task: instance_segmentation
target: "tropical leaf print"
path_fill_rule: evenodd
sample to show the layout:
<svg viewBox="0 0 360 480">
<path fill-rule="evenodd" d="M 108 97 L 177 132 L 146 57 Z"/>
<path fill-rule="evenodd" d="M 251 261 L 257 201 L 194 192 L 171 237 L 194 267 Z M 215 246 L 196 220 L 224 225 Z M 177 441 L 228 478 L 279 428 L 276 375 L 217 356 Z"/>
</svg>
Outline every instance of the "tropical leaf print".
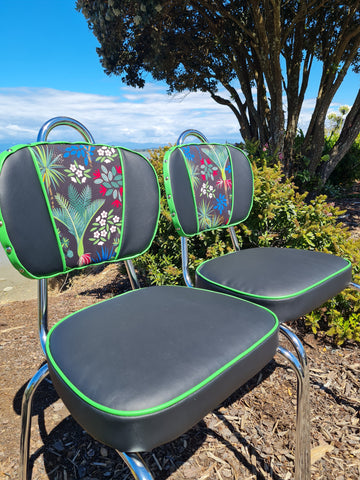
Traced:
<svg viewBox="0 0 360 480">
<path fill-rule="evenodd" d="M 198 213 L 199 225 L 201 229 L 204 229 L 211 228 L 212 223 L 212 219 L 214 215 L 214 211 L 213 207 L 210 202 L 208 202 L 204 200 L 202 200 L 198 206 Z"/>
<path fill-rule="evenodd" d="M 112 196 L 113 200 L 113 204 L 117 209 L 122 203 L 123 182 L 122 175 L 122 171 L 121 166 L 114 166 L 109 169 L 106 166 L 102 165 L 100 169 L 96 170 L 93 175 L 94 175 L 94 184 L 100 184 L 100 190 L 101 195 L 106 196 Z"/>
<path fill-rule="evenodd" d="M 201 179 L 200 178 L 199 166 L 190 161 L 187 161 L 187 164 L 189 168 L 189 173 L 191 180 L 191 181 L 195 188 L 199 185 Z"/>
<path fill-rule="evenodd" d="M 42 144 L 31 147 L 47 193 L 59 240 L 64 256 L 67 268 L 108 260 L 116 256 L 121 236 L 122 221 L 123 183 L 121 150 L 117 148 L 104 145 L 90 145 L 54 143 L 50 145 Z"/>
<path fill-rule="evenodd" d="M 86 166 L 90 163 L 91 164 L 92 163 L 92 159 L 91 157 L 94 152 L 95 148 L 95 146 L 89 145 L 72 145 L 68 147 L 67 147 L 64 154 L 64 158 L 77 156 L 76 157 L 79 159 L 83 159 Z"/>
<path fill-rule="evenodd" d="M 104 203 L 104 200 L 100 199 L 92 200 L 92 193 L 89 186 L 85 186 L 79 193 L 71 183 L 68 188 L 68 194 L 67 198 L 58 193 L 55 197 L 60 207 L 52 210 L 53 217 L 64 225 L 72 236 L 75 237 L 77 245 L 77 252 L 80 265 L 82 261 L 81 258 L 84 253 L 84 246 L 83 242 L 85 233 L 88 226 L 96 212 L 99 210 Z"/>
<path fill-rule="evenodd" d="M 219 178 L 216 183 L 217 187 L 222 188 L 224 192 L 227 201 L 229 204 L 229 190 L 232 186 L 231 173 L 231 166 L 229 162 L 229 157 L 227 149 L 221 146 L 217 145 L 210 145 L 202 148 L 203 150 L 208 156 L 215 165 L 219 168 L 220 174 Z"/>
<path fill-rule="evenodd" d="M 205 159 L 203 157 L 200 161 L 201 165 L 200 167 L 201 171 L 201 175 L 203 180 L 214 180 L 214 178 L 218 173 L 218 168 L 212 164 L 212 163 L 209 159 Z"/>
<path fill-rule="evenodd" d="M 65 168 L 60 162 L 61 158 L 61 154 L 57 153 L 54 148 L 47 146 L 41 146 L 39 145 L 32 148 L 34 154 L 41 174 L 44 185 L 49 196 L 52 207 L 54 204 L 54 190 L 58 187 L 59 183 L 63 181 L 65 177 L 64 173 L 61 171 Z"/>
<path fill-rule="evenodd" d="M 213 228 L 228 224 L 231 216 L 232 198 L 232 181 L 231 162 L 227 147 L 223 145 L 208 145 L 196 144 L 180 147 L 188 167 L 189 176 L 193 191 L 196 205 L 196 211 L 200 229 L 204 230 Z"/>
</svg>

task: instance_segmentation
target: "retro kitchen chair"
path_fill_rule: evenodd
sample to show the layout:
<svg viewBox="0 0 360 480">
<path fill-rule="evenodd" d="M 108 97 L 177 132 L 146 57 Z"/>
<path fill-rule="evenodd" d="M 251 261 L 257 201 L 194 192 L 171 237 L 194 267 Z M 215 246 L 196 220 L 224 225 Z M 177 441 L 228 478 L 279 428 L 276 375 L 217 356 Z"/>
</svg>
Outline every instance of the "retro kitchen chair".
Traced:
<svg viewBox="0 0 360 480">
<path fill-rule="evenodd" d="M 196 130 L 186 130 L 180 136 L 176 145 L 166 152 L 164 160 L 164 180 L 167 199 L 172 219 L 181 240 L 183 275 L 187 286 L 194 287 L 188 268 L 188 249 L 187 238 L 197 235 L 205 231 L 228 227 L 235 252 L 205 261 L 198 266 L 195 273 L 195 287 L 228 294 L 264 306 L 276 314 L 280 323 L 280 331 L 292 343 L 306 379 L 304 383 L 308 387 L 309 375 L 306 354 L 300 340 L 283 324 L 293 321 L 315 309 L 348 286 L 360 290 L 360 286 L 351 281 L 351 263 L 345 259 L 325 253 L 287 248 L 254 248 L 241 250 L 233 226 L 247 219 L 251 209 L 253 197 L 253 176 L 250 164 L 244 152 L 234 146 L 209 143 L 204 135 Z M 186 137 L 195 137 L 201 143 L 186 143 Z M 304 437 L 309 439 L 309 433 L 304 431 Z M 309 394 L 306 386 L 305 394 L 307 398 Z M 309 427 L 309 419 L 304 423 Z"/>
<path fill-rule="evenodd" d="M 76 421 L 94 438 L 117 450 L 130 469 L 135 479 L 149 480 L 153 478 L 139 453 L 173 440 L 195 424 L 265 366 L 278 350 L 289 361 L 297 376 L 298 384 L 297 442 L 296 449 L 296 476 L 297 480 L 309 478 L 309 445 L 302 434 L 306 429 L 306 389 L 304 371 L 299 361 L 292 353 L 278 345 L 279 323 L 275 314 L 263 307 L 234 296 L 202 289 L 173 286 L 139 288 L 131 260 L 148 249 L 156 232 L 159 215 L 159 187 L 155 171 L 145 157 L 126 148 L 96 144 L 87 129 L 75 120 L 63 117 L 50 120 L 40 131 L 37 143 L 12 147 L 0 155 L 0 239 L 9 259 L 19 272 L 39 281 L 39 331 L 46 362 L 28 383 L 24 393 L 22 406 L 20 480 L 28 480 L 31 413 L 33 394 L 41 382 L 49 373 L 56 390 Z M 47 304 L 47 278 L 94 264 L 126 260 L 133 290 L 72 313 L 59 321 L 48 331 Z M 47 141 L 48 133 L 58 125 L 67 125 L 76 129 L 84 138 L 84 142 Z"/>
<path fill-rule="evenodd" d="M 234 249 L 232 253 L 205 261 L 195 271 L 195 286 L 228 294 L 265 306 L 275 313 L 281 323 L 294 321 L 318 307 L 348 286 L 360 290 L 360 286 L 351 281 L 351 262 L 337 256 L 314 251 L 301 250 L 292 248 L 253 248 L 241 250 L 233 226 L 247 219 L 251 209 L 253 197 L 253 178 L 251 166 L 244 152 L 234 146 L 213 144 L 209 143 L 203 134 L 195 130 L 187 130 L 180 135 L 176 145 L 166 153 L 164 161 L 164 174 L 166 194 L 173 222 L 181 238 L 184 281 L 189 286 L 193 286 L 188 269 L 187 238 L 208 230 L 224 227 L 229 228 Z M 202 143 L 185 143 L 185 139 L 190 136 L 197 138 Z"/>
</svg>

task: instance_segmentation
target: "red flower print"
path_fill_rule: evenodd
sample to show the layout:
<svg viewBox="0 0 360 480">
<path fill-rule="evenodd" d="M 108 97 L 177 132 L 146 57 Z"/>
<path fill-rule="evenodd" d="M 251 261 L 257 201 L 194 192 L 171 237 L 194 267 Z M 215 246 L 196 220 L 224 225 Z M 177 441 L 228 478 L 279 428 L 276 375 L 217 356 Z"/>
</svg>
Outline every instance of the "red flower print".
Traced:
<svg viewBox="0 0 360 480">
<path fill-rule="evenodd" d="M 88 253 L 84 253 L 79 259 L 79 266 L 88 265 L 91 263 L 91 255 Z"/>
<path fill-rule="evenodd" d="M 101 175 L 100 169 L 97 170 L 93 172 L 94 179 L 98 179 L 102 176 Z"/>
<path fill-rule="evenodd" d="M 119 208 L 121 205 L 121 204 L 120 200 L 117 199 L 113 201 L 112 204 L 113 206 L 114 204 L 115 208 Z"/>
<path fill-rule="evenodd" d="M 105 195 L 107 191 L 106 187 L 103 186 L 105 185 L 101 185 L 100 188 L 100 190 L 99 190 L 102 195 L 105 196 Z"/>
<path fill-rule="evenodd" d="M 121 166 L 115 166 L 116 170 L 118 174 L 122 174 L 122 170 Z"/>
</svg>

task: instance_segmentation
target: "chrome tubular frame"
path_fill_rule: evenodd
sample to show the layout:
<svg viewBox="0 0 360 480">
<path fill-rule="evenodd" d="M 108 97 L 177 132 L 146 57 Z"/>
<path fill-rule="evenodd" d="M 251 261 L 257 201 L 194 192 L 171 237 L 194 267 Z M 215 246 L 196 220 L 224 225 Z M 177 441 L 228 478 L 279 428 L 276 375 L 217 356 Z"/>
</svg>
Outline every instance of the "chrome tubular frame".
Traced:
<svg viewBox="0 0 360 480">
<path fill-rule="evenodd" d="M 46 364 L 40 368 L 28 383 L 25 389 L 22 400 L 21 417 L 20 455 L 19 476 L 19 480 L 28 480 L 28 472 L 29 454 L 30 442 L 31 420 L 31 411 L 33 395 L 40 384 L 48 374 L 48 365 Z"/>
<path fill-rule="evenodd" d="M 238 238 L 237 238 L 235 230 L 233 226 L 232 226 L 228 228 L 230 235 L 233 247 L 235 251 L 240 251 L 240 247 L 238 242 Z"/>
<path fill-rule="evenodd" d="M 48 290 L 47 279 L 40 279 L 38 282 L 38 324 L 40 341 L 43 352 L 45 356 L 46 337 L 48 332 Z"/>
<path fill-rule="evenodd" d="M 30 445 L 31 413 L 33 396 L 36 390 L 42 381 L 48 374 L 48 367 L 47 364 L 39 369 L 26 386 L 22 400 L 21 419 L 20 448 L 20 472 L 19 474 L 20 480 L 28 480 L 28 469 Z M 37 142 L 46 141 L 49 134 L 56 126 L 68 126 L 73 128 L 79 132 L 87 143 L 94 143 L 94 139 L 91 134 L 84 125 L 74 119 L 67 117 L 56 117 L 51 119 L 43 125 L 39 131 L 37 138 Z M 38 324 L 40 341 L 43 352 L 45 353 L 46 338 L 48 330 L 48 290 L 47 279 L 40 279 L 38 282 Z"/>
<path fill-rule="evenodd" d="M 310 416 L 309 393 L 309 381 L 299 360 L 289 351 L 282 346 L 278 346 L 278 353 L 286 359 L 296 374 L 297 378 L 297 399 L 296 422 L 296 435 L 295 458 L 295 480 L 310 480 L 311 476 L 310 438 Z"/>
<path fill-rule="evenodd" d="M 129 468 L 133 476 L 137 480 L 153 480 L 153 477 L 149 469 L 139 453 L 129 453 L 121 452 L 116 450 L 120 457 L 122 458 Z"/>
<path fill-rule="evenodd" d="M 132 261 L 130 260 L 126 260 L 124 261 L 128 277 L 129 277 L 130 283 L 133 290 L 138 289 L 140 289 L 140 285 L 134 266 Z"/>
<path fill-rule="evenodd" d="M 68 126 L 77 130 L 88 143 L 94 143 L 94 138 L 86 127 L 76 120 L 69 117 L 56 117 L 49 120 L 45 123 L 43 125 L 39 131 L 37 141 L 46 141 L 49 134 L 55 127 L 62 126 Z"/>
<path fill-rule="evenodd" d="M 182 266 L 183 276 L 185 283 L 188 287 L 194 287 L 194 285 L 191 279 L 190 274 L 188 268 L 188 249 L 187 238 L 182 236 L 181 239 L 181 246 Z"/>
<path fill-rule="evenodd" d="M 187 137 L 192 136 L 199 139 L 201 141 L 205 143 L 209 142 L 208 141 L 206 137 L 200 131 L 193 129 L 188 129 L 181 133 L 177 140 L 176 144 L 179 145 L 184 144 Z"/>
<path fill-rule="evenodd" d="M 353 282 L 352 281 L 349 285 L 350 287 L 356 290 L 360 291 L 360 285 Z"/>
</svg>

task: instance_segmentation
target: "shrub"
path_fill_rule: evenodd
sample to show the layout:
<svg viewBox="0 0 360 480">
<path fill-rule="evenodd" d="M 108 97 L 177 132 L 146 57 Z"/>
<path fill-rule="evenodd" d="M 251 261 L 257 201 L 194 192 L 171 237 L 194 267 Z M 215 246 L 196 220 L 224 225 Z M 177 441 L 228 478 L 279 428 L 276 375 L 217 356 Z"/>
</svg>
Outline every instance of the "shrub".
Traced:
<svg viewBox="0 0 360 480">
<path fill-rule="evenodd" d="M 351 238 L 347 228 L 339 222 L 339 215 L 343 213 L 332 203 L 327 203 L 324 194 L 307 203 L 305 200 L 307 193 L 300 194 L 292 181 L 283 176 L 280 164 L 273 160 L 272 166 L 268 166 L 266 157 L 256 159 L 248 150 L 254 173 L 254 198 L 252 211 L 246 222 L 235 227 L 241 248 L 248 248 L 263 246 L 302 248 L 336 254 L 350 260 L 354 267 L 354 281 L 360 284 L 360 241 Z M 183 284 L 181 265 L 181 255 L 180 240 L 172 224 L 170 215 L 166 202 L 162 174 L 162 161 L 168 146 L 151 152 L 150 159 L 159 176 L 162 196 L 159 228 L 151 249 L 137 261 L 137 268 L 147 269 L 151 283 L 160 285 L 165 284 Z M 306 317 L 306 324 L 310 326 L 314 333 L 324 329 L 338 345 L 347 340 L 360 341 L 360 299 L 359 294 L 347 289 Z M 231 240 L 227 231 L 222 229 L 197 236 L 189 240 L 189 269 L 192 276 L 198 264 L 206 259 L 224 254 L 232 250 Z"/>
<path fill-rule="evenodd" d="M 326 186 L 329 190 L 329 192 L 336 191 L 341 188 L 346 190 L 354 184 L 354 181 L 360 179 L 360 135 L 358 137 L 340 162 L 336 167 L 330 176 Z M 325 139 L 325 154 L 329 151 L 340 135 L 333 134 Z"/>
</svg>

